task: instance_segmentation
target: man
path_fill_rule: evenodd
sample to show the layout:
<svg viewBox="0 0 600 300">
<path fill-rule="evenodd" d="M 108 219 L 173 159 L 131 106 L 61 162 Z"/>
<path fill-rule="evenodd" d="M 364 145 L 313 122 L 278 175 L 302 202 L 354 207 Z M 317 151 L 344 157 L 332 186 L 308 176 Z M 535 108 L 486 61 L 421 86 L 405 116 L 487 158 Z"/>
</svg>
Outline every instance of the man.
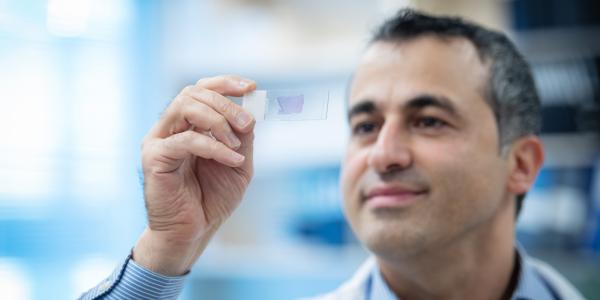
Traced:
<svg viewBox="0 0 600 300">
<path fill-rule="evenodd" d="M 351 134 L 342 170 L 342 185 L 345 214 L 356 236 L 374 254 L 352 279 L 333 292 L 317 299 L 582 299 L 581 295 L 564 279 L 547 265 L 527 256 L 515 243 L 515 221 L 522 199 L 534 181 L 543 161 L 543 147 L 537 135 L 540 127 L 539 101 L 528 65 L 504 35 L 455 18 L 429 16 L 410 10 L 401 10 L 395 17 L 382 25 L 373 38 L 354 75 L 350 88 L 348 117 Z M 252 147 L 254 119 L 224 96 L 240 96 L 255 89 L 254 81 L 232 76 L 201 79 L 196 85 L 187 87 L 179 94 L 144 140 L 142 153 L 148 225 L 126 262 L 105 282 L 82 297 L 88 299 L 104 295 L 106 299 L 176 299 L 186 275 L 207 245 L 213 234 L 237 206 L 252 176 Z"/>
</svg>

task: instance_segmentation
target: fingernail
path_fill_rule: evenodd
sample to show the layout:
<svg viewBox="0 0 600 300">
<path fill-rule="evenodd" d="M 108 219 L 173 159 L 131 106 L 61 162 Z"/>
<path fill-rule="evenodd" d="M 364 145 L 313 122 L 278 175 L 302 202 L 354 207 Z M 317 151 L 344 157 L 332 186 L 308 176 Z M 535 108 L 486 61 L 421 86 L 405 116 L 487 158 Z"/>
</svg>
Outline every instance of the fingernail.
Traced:
<svg viewBox="0 0 600 300">
<path fill-rule="evenodd" d="M 243 80 L 242 79 L 239 83 L 240 86 L 244 88 L 250 85 L 252 83 L 249 81 Z"/>
<path fill-rule="evenodd" d="M 236 164 L 239 163 L 243 162 L 245 158 L 244 156 L 236 152 L 233 152 L 230 156 L 231 162 Z"/>
<path fill-rule="evenodd" d="M 244 112 L 241 112 L 237 115 L 236 120 L 238 126 L 243 127 L 244 127 L 249 124 L 252 118 L 250 115 Z"/>
<path fill-rule="evenodd" d="M 244 79 L 242 79 L 239 81 L 239 85 L 243 88 L 245 88 L 253 84 L 254 83 L 256 83 L 252 80 Z"/>
<path fill-rule="evenodd" d="M 232 146 L 233 148 L 237 148 L 241 145 L 241 141 L 238 138 L 234 133 L 230 132 L 227 137 L 229 141 L 231 147 Z"/>
</svg>

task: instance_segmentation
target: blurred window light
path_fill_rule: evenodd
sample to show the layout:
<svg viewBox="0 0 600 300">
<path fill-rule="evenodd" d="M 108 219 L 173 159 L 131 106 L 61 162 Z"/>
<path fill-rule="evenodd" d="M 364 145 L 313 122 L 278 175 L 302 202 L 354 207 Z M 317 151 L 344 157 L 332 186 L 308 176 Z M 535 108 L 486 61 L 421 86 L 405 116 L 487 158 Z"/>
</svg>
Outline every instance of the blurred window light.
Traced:
<svg viewBox="0 0 600 300">
<path fill-rule="evenodd" d="M 3 40 L 5 39 L 45 41 L 48 37 L 48 33 L 45 25 L 47 10 L 46 1 L 0 1 L 0 30 Z"/>
<path fill-rule="evenodd" d="M 58 83 L 55 75 L 56 65 L 52 63 L 51 52 L 44 48 L 29 47 L 25 45 L 18 45 L 0 56 L 0 63 L 3 67 L 0 73 L 0 88 L 2 95 L 0 102 L 0 128 L 8 129 L 0 143 L 1 149 L 10 148 L 16 150 L 36 150 L 44 152 L 57 146 L 59 142 L 57 126 L 60 119 L 59 111 L 56 107 L 56 100 Z"/>
<path fill-rule="evenodd" d="M 3 299 L 20 300 L 25 300 L 32 299 L 30 292 L 31 290 L 31 283 L 24 269 L 17 262 L 10 259 L 0 257 L 0 289 Z"/>
<path fill-rule="evenodd" d="M 128 22 L 132 20 L 132 5 L 131 1 L 119 0 L 106 0 L 102 1 L 80 0 L 49 0 L 47 9 L 46 24 L 47 29 L 50 34 L 60 37 L 77 37 L 93 39 L 112 39 L 122 37 L 127 33 Z"/>
<path fill-rule="evenodd" d="M 53 71 L 58 67 L 52 63 L 52 52 L 42 47 L 31 47 L 24 43 L 5 48 L 0 57 L 0 63 L 3 67 L 0 71 L 0 89 L 2 93 L 0 100 L 0 128 L 4 128 L 3 137 L 0 141 L 0 189 L 1 199 L 0 204 L 5 205 L 9 199 L 16 195 L 20 205 L 32 203 L 20 201 L 24 198 L 33 199 L 37 196 L 50 194 L 55 178 L 52 174 L 56 171 L 50 158 L 57 149 L 62 137 L 60 127 L 62 117 L 59 107 L 56 102 L 58 95 L 58 81 Z"/>
<path fill-rule="evenodd" d="M 47 8 L 47 28 L 50 33 L 59 36 L 71 37 L 78 36 L 84 33 L 88 27 L 89 23 L 91 8 L 91 0 L 49 0 Z"/>
<path fill-rule="evenodd" d="M 74 134 L 74 145 L 76 154 L 100 156 L 114 155 L 123 150 L 118 143 L 124 139 L 124 96 L 125 90 L 123 68 L 124 63 L 120 54 L 121 48 L 102 45 L 90 45 L 85 47 L 73 57 L 75 70 L 72 85 L 74 96 L 72 103 L 71 127 Z"/>
<path fill-rule="evenodd" d="M 32 206 L 37 206 L 48 203 L 54 197 L 48 197 L 56 191 L 56 178 L 55 165 L 50 159 L 38 157 L 30 152 L 13 152 L 11 153 L 2 153 L 2 158 L 0 161 L 0 208 L 4 206 L 19 206 L 23 207 Z"/>
<path fill-rule="evenodd" d="M 73 171 L 78 181 L 83 181 L 87 191 L 106 190 L 107 180 L 91 181 L 99 177 L 104 179 L 115 174 L 113 164 L 98 174 L 88 172 L 98 171 L 98 167 L 90 167 L 90 160 L 101 158 L 102 163 L 122 153 L 125 127 L 123 106 L 124 96 L 128 91 L 124 75 L 127 65 L 124 60 L 127 49 L 120 41 L 129 31 L 133 2 L 120 0 L 90 1 L 51 0 L 47 2 L 21 4 L 0 2 L 0 8 L 8 8 L 0 12 L 0 31 L 15 24 L 5 20 L 19 20 L 20 23 L 42 28 L 45 19 L 49 32 L 33 37 L 22 29 L 5 31 L 0 41 L 0 63 L 3 67 L 0 71 L 0 126 L 5 129 L 3 138 L 0 142 L 0 206 L 5 208 L 20 207 L 45 206 L 64 186 L 64 180 L 74 179 L 69 173 Z M 83 38 L 67 45 L 51 35 L 72 36 L 78 34 Z M 80 167 L 77 161 L 85 161 Z M 79 188 L 76 193 L 85 191 Z"/>
<path fill-rule="evenodd" d="M 76 199 L 79 199 L 78 203 L 85 207 L 87 212 L 92 214 L 97 213 L 97 209 L 109 204 L 114 200 L 119 199 L 118 194 L 122 185 L 122 170 L 120 173 L 120 161 L 114 158 L 101 159 L 97 158 L 85 158 L 76 161 L 73 165 L 72 174 L 72 192 Z"/>
<path fill-rule="evenodd" d="M 125 37 L 128 32 L 127 29 L 133 19 L 132 1 L 120 0 L 106 0 L 92 2 L 91 7 L 91 13 L 87 30 L 84 36 L 92 38 L 115 39 Z"/>
</svg>

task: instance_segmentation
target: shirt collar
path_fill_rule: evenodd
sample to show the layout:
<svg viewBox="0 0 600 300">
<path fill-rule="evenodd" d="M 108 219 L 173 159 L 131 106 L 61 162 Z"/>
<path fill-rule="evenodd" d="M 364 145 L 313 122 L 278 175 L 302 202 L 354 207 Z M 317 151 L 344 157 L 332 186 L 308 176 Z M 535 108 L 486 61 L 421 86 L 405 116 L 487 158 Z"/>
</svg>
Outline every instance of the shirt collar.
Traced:
<svg viewBox="0 0 600 300">
<path fill-rule="evenodd" d="M 370 286 L 367 299 L 370 300 L 399 300 L 392 291 L 384 280 L 382 276 L 379 268 L 377 262 L 371 275 Z"/>
<path fill-rule="evenodd" d="M 531 260 L 523 248 L 518 245 L 516 247 L 517 254 L 519 258 L 520 269 L 518 283 L 511 299 L 514 300 L 530 299 L 551 300 L 556 299 L 554 291 L 552 287 L 538 272 L 532 264 Z"/>
<path fill-rule="evenodd" d="M 519 270 L 517 285 L 511 299 L 514 300 L 528 300 L 532 299 L 539 300 L 551 300 L 555 299 L 553 289 L 534 268 L 526 252 L 517 244 L 516 249 L 518 258 Z M 377 263 L 371 274 L 367 288 L 367 300 L 399 300 L 391 290 L 383 278 Z"/>
</svg>

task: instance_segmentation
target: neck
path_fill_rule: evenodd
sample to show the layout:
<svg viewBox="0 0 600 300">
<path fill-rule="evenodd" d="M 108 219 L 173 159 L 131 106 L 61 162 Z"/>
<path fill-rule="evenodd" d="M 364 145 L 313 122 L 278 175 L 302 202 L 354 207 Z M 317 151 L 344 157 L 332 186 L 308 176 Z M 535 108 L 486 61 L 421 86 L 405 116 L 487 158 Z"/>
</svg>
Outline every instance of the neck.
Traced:
<svg viewBox="0 0 600 300">
<path fill-rule="evenodd" d="M 510 284 L 515 266 L 516 256 L 514 246 L 514 214 L 508 213 L 500 213 L 489 222 L 477 227 L 456 240 L 440 247 L 419 254 L 415 257 L 401 261 L 390 261 L 378 257 L 378 262 L 382 275 L 394 293 L 402 299 L 485 299 L 496 300 L 505 298 L 511 295 L 514 284 Z"/>
</svg>

